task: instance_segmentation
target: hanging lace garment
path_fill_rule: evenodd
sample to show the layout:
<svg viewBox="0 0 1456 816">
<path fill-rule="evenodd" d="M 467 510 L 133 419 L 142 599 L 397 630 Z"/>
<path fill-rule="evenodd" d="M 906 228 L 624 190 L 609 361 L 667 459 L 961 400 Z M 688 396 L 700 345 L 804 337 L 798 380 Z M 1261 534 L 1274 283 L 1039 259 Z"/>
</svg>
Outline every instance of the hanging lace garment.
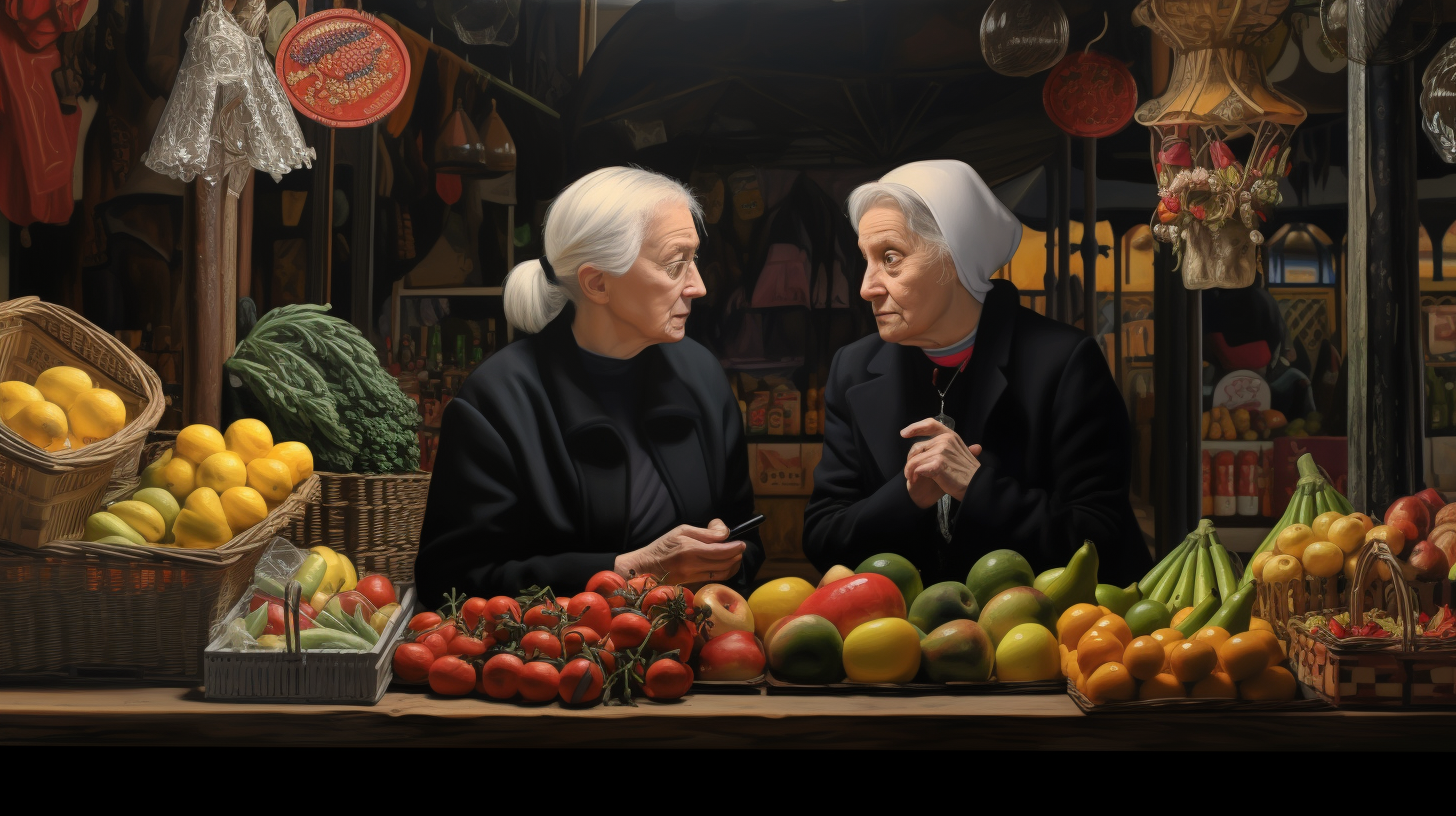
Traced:
<svg viewBox="0 0 1456 816">
<path fill-rule="evenodd" d="M 226 179 L 229 194 L 240 195 L 250 166 L 269 173 L 275 180 L 301 166 L 310 167 L 316 152 L 307 146 L 291 106 L 256 33 L 251 34 L 216 0 L 204 0 L 204 8 L 187 31 L 188 46 L 171 95 L 143 163 L 154 171 L 187 182 L 200 175 L 213 186 Z M 256 26 L 254 7 L 263 5 L 255 0 L 246 0 L 239 15 Z"/>
</svg>

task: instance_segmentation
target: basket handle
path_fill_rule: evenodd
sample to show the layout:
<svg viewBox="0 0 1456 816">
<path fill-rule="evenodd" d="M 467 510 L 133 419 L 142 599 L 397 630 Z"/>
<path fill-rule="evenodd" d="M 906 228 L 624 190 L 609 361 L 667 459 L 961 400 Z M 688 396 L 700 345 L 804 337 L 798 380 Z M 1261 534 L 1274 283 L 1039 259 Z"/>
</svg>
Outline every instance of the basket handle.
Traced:
<svg viewBox="0 0 1456 816">
<path fill-rule="evenodd" d="M 297 581 L 289 581 L 285 594 L 285 610 L 284 621 L 286 648 L 288 654 L 299 654 L 301 650 L 300 632 L 301 628 L 300 616 L 301 586 Z"/>
<path fill-rule="evenodd" d="M 1364 624 L 1365 593 L 1368 577 L 1378 561 L 1387 562 L 1391 573 L 1397 613 L 1400 617 L 1402 625 L 1401 645 L 1406 652 L 1413 651 L 1415 646 L 1415 619 L 1410 599 L 1410 592 L 1401 571 L 1401 566 L 1384 541 L 1372 540 L 1362 551 L 1357 566 L 1355 578 L 1351 590 L 1350 616 L 1351 627 Z"/>
</svg>

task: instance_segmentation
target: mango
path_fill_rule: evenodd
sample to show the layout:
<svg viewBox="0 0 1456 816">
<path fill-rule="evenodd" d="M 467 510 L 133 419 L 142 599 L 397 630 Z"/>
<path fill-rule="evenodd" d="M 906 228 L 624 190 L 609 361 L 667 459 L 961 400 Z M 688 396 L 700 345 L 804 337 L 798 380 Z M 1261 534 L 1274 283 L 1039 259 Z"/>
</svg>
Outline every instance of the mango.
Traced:
<svg viewBox="0 0 1456 816">
<path fill-rule="evenodd" d="M 855 570 L 855 574 L 874 573 L 883 575 L 891 580 L 899 589 L 904 600 L 905 609 L 909 609 L 923 589 L 922 579 L 918 570 L 914 565 L 902 556 L 891 553 L 882 553 L 866 559 Z"/>
<path fill-rule="evenodd" d="M 771 640 L 767 656 L 770 669 L 777 678 L 788 682 L 818 684 L 841 682 L 845 677 L 842 659 L 843 641 L 835 625 L 819 615 L 807 614 L 795 618 L 784 625 Z"/>
<path fill-rule="evenodd" d="M 1004 637 L 1015 627 L 1027 623 L 1036 623 L 1049 630 L 1056 628 L 1057 615 L 1050 599 L 1044 594 L 1027 585 L 1010 588 L 991 598 L 982 608 L 978 621 L 998 648 Z"/>
<path fill-rule="evenodd" d="M 161 516 L 165 524 L 166 532 L 170 533 L 177 515 L 181 509 L 176 499 L 167 490 L 157 487 L 145 487 L 140 489 L 132 496 L 133 500 L 144 502 L 154 508 Z"/>
<path fill-rule="evenodd" d="M 1013 587 L 1031 587 L 1035 579 L 1031 566 L 1022 555 L 1012 550 L 1003 549 L 993 551 L 981 557 L 970 570 L 965 583 L 975 597 L 984 605 L 992 598 Z"/>
<path fill-rule="evenodd" d="M 122 537 L 132 544 L 141 546 L 147 543 L 143 536 L 126 524 L 120 517 L 108 512 L 100 512 L 91 515 L 86 522 L 83 536 L 84 540 L 95 542 L 108 537 Z"/>
<path fill-rule="evenodd" d="M 136 500 L 127 500 L 114 503 L 108 507 L 108 512 L 114 515 L 138 533 L 149 543 L 159 542 L 167 531 L 167 524 L 162 515 L 148 503 Z"/>
<path fill-rule="evenodd" d="M 995 649 L 990 638 L 976 622 L 969 620 L 952 620 L 934 629 L 919 642 L 927 676 L 934 682 L 966 681 L 975 682 L 988 681 L 992 676 L 995 657 Z"/>
</svg>

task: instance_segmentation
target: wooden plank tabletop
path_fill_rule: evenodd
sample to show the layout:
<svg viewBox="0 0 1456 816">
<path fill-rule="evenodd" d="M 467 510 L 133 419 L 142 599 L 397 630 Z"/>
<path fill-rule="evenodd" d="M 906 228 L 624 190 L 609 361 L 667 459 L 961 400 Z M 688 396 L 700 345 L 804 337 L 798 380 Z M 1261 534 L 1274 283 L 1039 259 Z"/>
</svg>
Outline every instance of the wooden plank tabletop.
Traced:
<svg viewBox="0 0 1456 816">
<path fill-rule="evenodd" d="M 1456 711 L 1339 711 L 1267 713 L 1160 713 L 1084 715 L 1066 696 L 776 697 L 696 694 L 677 703 L 567 709 L 556 704 L 524 705 L 475 698 L 447 699 L 424 693 L 392 692 L 374 707 L 207 703 L 200 689 L 153 687 L 0 688 L 0 744 L 335 745 L 519 746 L 528 740 L 589 747 L 619 746 L 624 738 L 657 747 L 685 747 L 1047 749 L 1426 750 L 1449 747 Z"/>
</svg>

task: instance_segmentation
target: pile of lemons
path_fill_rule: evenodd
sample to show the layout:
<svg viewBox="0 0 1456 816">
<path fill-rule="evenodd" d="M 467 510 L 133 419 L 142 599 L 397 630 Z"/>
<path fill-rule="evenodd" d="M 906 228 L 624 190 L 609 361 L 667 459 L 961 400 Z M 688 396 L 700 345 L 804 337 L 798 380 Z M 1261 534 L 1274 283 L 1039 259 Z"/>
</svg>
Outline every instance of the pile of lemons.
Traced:
<svg viewBox="0 0 1456 816">
<path fill-rule="evenodd" d="M 75 450 L 113 436 L 127 424 L 126 407 L 113 391 L 97 387 L 87 372 L 69 366 L 55 366 L 40 373 L 34 385 L 15 380 L 0 382 L 0 417 L 9 428 L 34 445 L 48 451 Z"/>
<path fill-rule="evenodd" d="M 218 547 L 260 522 L 291 493 L 294 487 L 313 473 L 313 455 L 305 444 L 289 441 L 275 444 L 268 426 L 256 419 L 239 419 L 222 432 L 203 423 L 188 426 L 179 432 L 175 446 L 143 470 L 139 490 L 129 499 L 117 502 L 87 519 L 84 536 L 87 541 L 141 545 L 156 544 L 209 549 Z"/>
</svg>

